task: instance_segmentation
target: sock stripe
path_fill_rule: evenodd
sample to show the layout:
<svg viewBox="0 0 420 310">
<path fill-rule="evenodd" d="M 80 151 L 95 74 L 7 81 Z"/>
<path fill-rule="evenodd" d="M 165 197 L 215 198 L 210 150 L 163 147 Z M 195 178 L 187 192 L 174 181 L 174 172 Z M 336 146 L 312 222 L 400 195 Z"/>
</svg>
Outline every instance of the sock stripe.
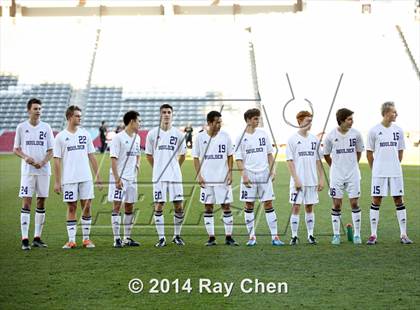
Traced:
<svg viewBox="0 0 420 310">
<path fill-rule="evenodd" d="M 45 213 L 45 209 L 42 209 L 36 208 L 36 213 L 42 213 L 40 214 Z"/>
<path fill-rule="evenodd" d="M 154 215 L 157 216 L 162 216 L 163 214 L 163 212 L 161 211 L 155 211 Z"/>
<path fill-rule="evenodd" d="M 371 205 L 371 209 L 374 210 L 379 210 L 379 205 L 376 205 L 372 203 Z"/>
<path fill-rule="evenodd" d="M 204 213 L 204 217 L 213 217 L 213 213 Z"/>
<path fill-rule="evenodd" d="M 75 220 L 68 220 L 67 222 L 67 226 L 72 226 L 77 224 L 77 221 Z"/>
<path fill-rule="evenodd" d="M 184 218 L 184 213 L 175 213 L 174 216 L 175 218 L 182 219 Z"/>
<path fill-rule="evenodd" d="M 331 214 L 331 215 L 336 216 L 341 216 L 341 210 L 332 209 Z"/>
<path fill-rule="evenodd" d="M 22 208 L 21 211 L 21 213 L 25 213 L 30 214 L 30 210 L 28 209 L 26 209 Z"/>
<path fill-rule="evenodd" d="M 352 209 L 353 214 L 354 213 L 358 213 L 361 212 L 361 209 L 359 208 L 355 209 Z"/>
<path fill-rule="evenodd" d="M 274 208 L 269 208 L 271 209 L 267 209 L 266 208 L 265 213 L 270 213 L 274 212 Z"/>
<path fill-rule="evenodd" d="M 134 213 L 132 212 L 125 212 L 125 215 L 132 215 Z"/>
<path fill-rule="evenodd" d="M 91 220 L 92 217 L 91 216 L 85 217 L 87 216 L 82 216 L 82 220 Z"/>
<path fill-rule="evenodd" d="M 114 213 L 113 211 L 112 216 L 120 216 L 120 213 Z"/>
<path fill-rule="evenodd" d="M 252 209 L 244 209 L 244 212 L 248 213 L 252 213 L 255 211 Z"/>
<path fill-rule="evenodd" d="M 396 206 L 396 210 L 400 211 L 401 210 L 405 210 L 405 206 L 403 203 L 402 205 L 398 205 Z"/>
</svg>

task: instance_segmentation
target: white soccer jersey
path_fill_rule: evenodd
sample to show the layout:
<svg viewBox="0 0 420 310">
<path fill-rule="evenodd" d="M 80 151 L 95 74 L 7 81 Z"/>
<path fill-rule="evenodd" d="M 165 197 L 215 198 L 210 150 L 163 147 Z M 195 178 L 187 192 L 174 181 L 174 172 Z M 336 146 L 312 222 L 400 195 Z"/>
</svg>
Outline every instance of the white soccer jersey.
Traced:
<svg viewBox="0 0 420 310">
<path fill-rule="evenodd" d="M 14 142 L 14 148 L 21 148 L 25 154 L 33 158 L 35 162 L 40 162 L 45 158 L 47 151 L 53 148 L 54 138 L 50 125 L 44 122 L 40 121 L 37 126 L 32 126 L 28 121 L 20 123 L 17 127 Z M 21 165 L 21 175 L 51 175 L 50 163 L 45 164 L 42 168 L 38 169 L 33 166 L 28 164 L 22 158 Z"/>
<path fill-rule="evenodd" d="M 200 172 L 206 183 L 206 185 L 219 185 L 225 181 L 229 170 L 227 161 L 227 157 L 233 155 L 233 147 L 231 138 L 227 132 L 221 131 L 214 137 L 209 136 L 205 130 L 197 135 L 192 151 L 192 156 L 200 159 L 201 168 Z"/>
<path fill-rule="evenodd" d="M 294 135 L 289 138 L 286 148 L 286 160 L 293 160 L 295 167 L 297 176 L 298 176 L 300 181 L 303 186 L 318 186 L 318 179 L 317 175 L 316 162 L 319 158 L 317 154 L 317 150 L 319 142 L 317 138 L 313 135 L 309 133 L 307 137 L 302 137 L 299 133 L 295 133 Z M 294 181 L 292 176 L 290 182 L 290 187 L 294 187 Z M 319 150 L 319 156 L 321 156 L 321 150 Z"/>
<path fill-rule="evenodd" d="M 110 146 L 110 157 L 113 157 L 117 159 L 117 170 L 120 178 L 133 181 L 136 180 L 137 172 L 136 170 L 137 158 L 141 154 L 140 147 L 140 137 L 136 134 L 132 137 L 129 136 L 125 130 L 115 135 L 113 139 Z M 110 171 L 112 175 L 112 167 Z"/>
<path fill-rule="evenodd" d="M 369 151 L 374 152 L 374 159 L 372 173 L 372 177 L 397 177 L 402 176 L 402 170 L 397 151 L 405 149 L 404 133 L 402 129 L 396 125 L 392 124 L 387 128 L 380 124 L 378 124 L 369 131 L 366 148 Z"/>
<path fill-rule="evenodd" d="M 256 173 L 264 171 L 269 169 L 269 165 L 267 155 L 274 152 L 271 140 L 267 133 L 263 129 L 257 128 L 253 134 L 246 133 L 240 136 L 236 139 L 235 148 L 235 154 L 236 160 L 242 160 L 244 165 L 245 170 L 250 171 Z"/>
<path fill-rule="evenodd" d="M 182 182 L 182 175 L 178 160 L 178 155 L 183 155 L 186 151 L 185 137 L 181 131 L 173 127 L 167 131 L 165 131 L 158 127 L 156 127 L 149 131 L 146 140 L 146 154 L 152 155 L 154 160 L 153 171 L 153 182 L 161 181 L 178 182 Z"/>
<path fill-rule="evenodd" d="M 88 154 L 96 152 L 90 135 L 84 128 L 78 128 L 76 132 L 72 133 L 65 129 L 56 136 L 53 152 L 55 158 L 62 158 L 62 184 L 80 183 L 93 180 L 89 164 Z"/>
<path fill-rule="evenodd" d="M 360 174 L 357 158 L 357 152 L 362 152 L 364 148 L 363 140 L 360 132 L 352 128 L 344 135 L 335 128 L 326 136 L 324 143 L 323 154 L 327 156 L 331 154 L 332 162 L 330 173 L 331 178 L 338 180 L 360 179 Z"/>
</svg>

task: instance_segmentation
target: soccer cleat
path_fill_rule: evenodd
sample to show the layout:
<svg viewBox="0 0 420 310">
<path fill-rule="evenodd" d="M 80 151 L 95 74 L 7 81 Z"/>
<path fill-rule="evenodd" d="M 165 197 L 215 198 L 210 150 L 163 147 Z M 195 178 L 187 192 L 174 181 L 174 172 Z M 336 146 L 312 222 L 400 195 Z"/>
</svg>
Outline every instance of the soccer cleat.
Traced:
<svg viewBox="0 0 420 310">
<path fill-rule="evenodd" d="M 140 246 L 140 243 L 133 240 L 134 239 L 129 238 L 125 238 L 124 242 L 124 246 L 126 246 L 135 247 Z"/>
<path fill-rule="evenodd" d="M 374 245 L 377 243 L 377 239 L 376 236 L 372 235 L 373 236 L 370 236 L 366 244 L 369 245 Z"/>
<path fill-rule="evenodd" d="M 166 239 L 164 238 L 160 238 L 162 239 L 159 239 L 158 243 L 155 244 L 155 247 L 162 247 L 166 246 Z"/>
<path fill-rule="evenodd" d="M 45 248 L 47 247 L 47 244 L 42 241 L 39 237 L 35 237 L 32 243 L 33 248 L 34 247 Z"/>
<path fill-rule="evenodd" d="M 354 236 L 353 239 L 353 243 L 356 244 L 361 244 L 362 242 L 361 237 L 359 236 Z"/>
<path fill-rule="evenodd" d="M 95 248 L 95 245 L 91 240 L 87 239 L 88 240 L 83 240 L 83 247 L 86 248 Z"/>
<path fill-rule="evenodd" d="M 308 240 L 308 243 L 314 245 L 318 244 L 317 243 L 317 242 L 314 236 L 310 235 L 307 240 Z"/>
<path fill-rule="evenodd" d="M 292 246 L 294 246 L 298 244 L 298 237 L 296 236 L 297 237 L 292 237 L 289 244 Z"/>
<path fill-rule="evenodd" d="M 22 250 L 28 251 L 26 250 L 31 250 L 31 248 L 29 244 L 29 240 L 28 239 L 24 239 L 22 240 L 22 244 L 21 246 Z"/>
<path fill-rule="evenodd" d="M 414 243 L 407 237 L 409 236 L 404 236 L 400 238 L 400 242 L 403 244 L 410 244 Z"/>
<path fill-rule="evenodd" d="M 256 243 L 256 239 L 257 238 L 253 237 L 251 238 L 250 238 L 246 244 L 248 246 L 256 246 L 257 242 Z"/>
<path fill-rule="evenodd" d="M 225 241 L 225 245 L 234 246 L 239 246 L 239 244 L 230 236 L 226 236 Z"/>
<path fill-rule="evenodd" d="M 208 241 L 204 244 L 207 246 L 213 246 L 217 245 L 215 238 L 216 237 L 209 237 Z"/>
<path fill-rule="evenodd" d="M 172 242 L 179 246 L 184 246 L 185 244 L 185 243 L 182 238 L 178 235 L 177 235 L 173 238 Z"/>
<path fill-rule="evenodd" d="M 283 243 L 279 238 L 280 237 L 275 237 L 272 241 L 272 245 L 275 246 L 282 246 L 284 245 L 284 241 Z"/>
<path fill-rule="evenodd" d="M 122 248 L 123 246 L 123 244 L 120 238 L 116 239 L 113 245 L 114 248 Z"/>
<path fill-rule="evenodd" d="M 340 240 L 340 235 L 334 235 L 331 242 L 332 245 L 340 245 L 341 241 Z"/>
<path fill-rule="evenodd" d="M 75 242 L 68 242 L 61 248 L 65 249 L 69 249 L 76 248 L 76 246 L 77 246 Z"/>
</svg>

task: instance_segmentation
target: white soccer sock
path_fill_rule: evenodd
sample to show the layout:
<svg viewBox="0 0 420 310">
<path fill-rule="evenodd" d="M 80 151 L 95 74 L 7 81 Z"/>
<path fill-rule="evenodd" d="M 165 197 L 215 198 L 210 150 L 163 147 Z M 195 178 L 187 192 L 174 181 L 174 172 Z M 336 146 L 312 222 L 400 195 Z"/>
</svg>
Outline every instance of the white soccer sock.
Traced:
<svg viewBox="0 0 420 310">
<path fill-rule="evenodd" d="M 41 209 L 37 208 L 36 210 L 35 217 L 35 227 L 34 236 L 35 238 L 38 237 L 40 238 L 41 236 L 45 220 L 45 209 Z"/>
<path fill-rule="evenodd" d="M 83 240 L 89 240 L 90 233 L 91 227 L 91 223 L 92 221 L 91 216 L 86 216 L 88 217 L 82 216 L 81 222 L 82 228 L 82 229 Z"/>
<path fill-rule="evenodd" d="M 399 223 L 400 231 L 400 235 L 401 237 L 406 236 L 406 218 L 407 218 L 405 206 L 404 204 L 397 206 L 396 211 L 397 218 Z"/>
<path fill-rule="evenodd" d="M 164 216 L 162 212 L 163 211 L 155 211 L 154 217 L 156 230 L 159 237 L 159 239 L 165 238 L 164 227 Z"/>
<path fill-rule="evenodd" d="M 273 240 L 278 237 L 277 224 L 277 217 L 274 208 L 270 208 L 270 209 L 265 210 L 265 214 L 267 223 L 270 230 L 271 236 Z"/>
<path fill-rule="evenodd" d="M 298 236 L 298 231 L 300 218 L 299 214 L 292 214 L 290 218 L 290 222 L 292 234 L 292 238 Z"/>
<path fill-rule="evenodd" d="M 305 217 L 306 225 L 307 229 L 308 237 L 313 235 L 315 220 L 314 212 L 310 212 L 310 213 L 305 212 Z"/>
<path fill-rule="evenodd" d="M 133 218 L 134 214 L 132 213 L 125 213 L 124 216 L 124 239 L 131 238 L 131 232 L 133 225 Z"/>
<path fill-rule="evenodd" d="M 244 213 L 246 226 L 247 226 L 248 234 L 250 238 L 255 238 L 254 223 L 254 210 L 252 209 L 245 209 Z"/>
<path fill-rule="evenodd" d="M 113 233 L 114 237 L 114 241 L 118 239 L 120 239 L 120 231 L 121 217 L 119 213 L 112 213 L 111 220 Z"/>
<path fill-rule="evenodd" d="M 231 236 L 232 235 L 233 227 L 233 217 L 231 211 L 226 211 L 225 213 L 224 211 L 223 219 L 225 231 L 225 235 L 227 236 Z"/>
<path fill-rule="evenodd" d="M 361 209 L 359 208 L 352 210 L 352 218 L 354 230 L 354 236 L 359 236 L 360 238 L 361 230 Z"/>
<path fill-rule="evenodd" d="M 68 234 L 69 242 L 75 242 L 76 240 L 77 225 L 77 221 L 75 220 L 68 220 L 67 223 L 67 230 Z"/>
<path fill-rule="evenodd" d="M 204 221 L 206 230 L 209 237 L 213 237 L 215 235 L 214 232 L 214 217 L 212 212 L 210 213 L 205 212 L 204 215 Z"/>
<path fill-rule="evenodd" d="M 182 211 L 180 212 L 175 212 L 174 215 L 174 236 L 178 236 L 181 234 L 181 230 L 184 218 L 184 212 Z"/>
<path fill-rule="evenodd" d="M 21 230 L 22 240 L 24 239 L 28 239 L 28 234 L 30 222 L 30 210 L 22 208 L 21 211 Z"/>
<path fill-rule="evenodd" d="M 377 236 L 377 229 L 379 221 L 379 205 L 371 204 L 370 215 L 370 221 L 371 231 L 371 235 L 376 236 Z"/>
<path fill-rule="evenodd" d="M 339 235 L 340 233 L 340 222 L 341 212 L 340 210 L 332 209 L 331 216 L 333 230 L 333 234 L 335 235 Z"/>
</svg>

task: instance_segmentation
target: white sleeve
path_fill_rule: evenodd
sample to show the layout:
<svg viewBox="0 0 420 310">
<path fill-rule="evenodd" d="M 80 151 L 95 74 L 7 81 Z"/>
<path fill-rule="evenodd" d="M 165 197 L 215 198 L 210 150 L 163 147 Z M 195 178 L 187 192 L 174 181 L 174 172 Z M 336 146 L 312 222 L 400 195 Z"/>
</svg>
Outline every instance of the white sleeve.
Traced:
<svg viewBox="0 0 420 310">
<path fill-rule="evenodd" d="M 15 133 L 14 144 L 14 148 L 21 148 L 21 127 L 22 126 L 18 125 Z"/>
<path fill-rule="evenodd" d="M 241 142 L 242 135 L 238 137 L 237 137 L 235 145 L 236 150 L 235 151 L 235 156 L 236 160 L 243 160 L 242 145 L 242 140 Z"/>
<path fill-rule="evenodd" d="M 48 124 L 47 137 L 47 149 L 49 150 L 53 148 L 54 144 L 54 137 L 53 132 L 50 126 Z"/>
<path fill-rule="evenodd" d="M 364 144 L 363 139 L 360 133 L 358 133 L 356 141 L 356 152 L 363 152 L 364 150 Z"/>
<path fill-rule="evenodd" d="M 286 160 L 291 160 L 293 161 L 294 159 L 294 155 L 293 157 L 294 152 L 294 148 L 291 140 L 289 140 L 286 147 Z"/>
<path fill-rule="evenodd" d="M 154 140 L 152 136 L 152 131 L 149 131 L 146 138 L 145 153 L 149 155 L 153 155 L 154 147 Z"/>
<path fill-rule="evenodd" d="M 266 147 L 267 145 L 267 154 L 271 154 L 269 153 L 273 154 L 274 153 L 274 149 L 272 145 L 272 141 L 269 135 L 267 133 L 266 135 L 267 143 Z"/>
<path fill-rule="evenodd" d="M 200 158 L 200 149 L 198 143 L 199 145 L 199 136 L 197 136 L 193 144 L 192 151 L 192 157 L 196 158 Z"/>
<path fill-rule="evenodd" d="M 404 150 L 405 148 L 405 140 L 404 133 L 402 129 L 399 129 L 399 133 L 398 146 L 398 150 Z"/>
<path fill-rule="evenodd" d="M 110 157 L 118 158 L 120 151 L 120 145 L 119 140 L 117 134 L 112 140 L 110 146 Z"/>
<path fill-rule="evenodd" d="M 61 158 L 63 157 L 62 150 L 61 139 L 61 135 L 58 135 L 55 140 L 54 143 L 53 152 L 53 156 L 56 158 Z"/>
<path fill-rule="evenodd" d="M 328 135 L 327 135 L 325 140 L 324 143 L 323 151 L 324 155 L 328 155 L 331 154 L 332 148 L 332 144 L 331 137 Z"/>
<path fill-rule="evenodd" d="M 96 152 L 93 142 L 89 133 L 87 132 L 86 131 L 87 141 L 87 148 L 88 154 L 94 153 Z"/>
<path fill-rule="evenodd" d="M 367 142 L 366 146 L 366 150 L 370 151 L 374 151 L 375 147 L 375 141 L 376 137 L 375 136 L 375 132 L 374 130 L 370 130 L 368 134 Z"/>
<path fill-rule="evenodd" d="M 234 153 L 234 149 L 233 145 L 232 140 L 229 134 L 226 134 L 227 144 L 227 154 L 228 156 L 232 156 Z"/>
</svg>

